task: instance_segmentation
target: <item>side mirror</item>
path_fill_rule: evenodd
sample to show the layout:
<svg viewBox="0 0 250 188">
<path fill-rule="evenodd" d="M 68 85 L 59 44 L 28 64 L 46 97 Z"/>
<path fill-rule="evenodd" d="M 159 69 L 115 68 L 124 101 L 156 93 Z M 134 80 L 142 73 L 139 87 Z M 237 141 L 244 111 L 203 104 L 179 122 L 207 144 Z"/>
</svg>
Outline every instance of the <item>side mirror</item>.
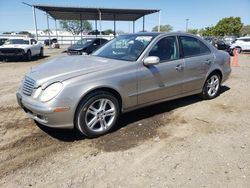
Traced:
<svg viewBox="0 0 250 188">
<path fill-rule="evenodd" d="M 156 65 L 160 63 L 160 61 L 159 57 L 155 56 L 148 56 L 150 57 L 146 57 L 143 62 L 143 63 L 145 66 Z"/>
</svg>

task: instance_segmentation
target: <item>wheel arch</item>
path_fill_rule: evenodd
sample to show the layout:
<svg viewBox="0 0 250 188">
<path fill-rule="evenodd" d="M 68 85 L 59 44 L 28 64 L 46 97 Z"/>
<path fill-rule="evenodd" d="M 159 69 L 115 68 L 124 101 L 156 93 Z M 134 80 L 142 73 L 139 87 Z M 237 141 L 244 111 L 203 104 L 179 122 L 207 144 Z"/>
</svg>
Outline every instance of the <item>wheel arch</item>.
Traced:
<svg viewBox="0 0 250 188">
<path fill-rule="evenodd" d="M 29 51 L 31 54 L 32 57 L 32 52 L 30 48 L 29 47 L 26 51 L 26 55 Z"/>
<path fill-rule="evenodd" d="M 214 69 L 214 70 L 210 72 L 206 78 L 205 82 L 212 74 L 216 74 L 217 73 L 220 77 L 221 81 L 223 79 L 223 75 L 221 70 L 219 69 Z"/>
<path fill-rule="evenodd" d="M 74 119 L 75 121 L 77 111 L 82 101 L 89 95 L 97 91 L 105 91 L 110 93 L 115 96 L 118 101 L 120 111 L 122 111 L 123 105 L 121 94 L 115 89 L 110 87 L 104 86 L 105 87 L 100 87 L 94 88 L 90 90 L 83 95 L 81 97 L 77 104 L 75 109 L 74 112 Z"/>
</svg>

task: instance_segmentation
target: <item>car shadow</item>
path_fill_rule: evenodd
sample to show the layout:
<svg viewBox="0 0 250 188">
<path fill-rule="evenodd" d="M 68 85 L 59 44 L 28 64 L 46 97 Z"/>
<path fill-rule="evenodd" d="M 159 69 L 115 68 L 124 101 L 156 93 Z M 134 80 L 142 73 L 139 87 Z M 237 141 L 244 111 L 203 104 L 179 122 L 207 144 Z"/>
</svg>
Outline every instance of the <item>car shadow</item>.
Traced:
<svg viewBox="0 0 250 188">
<path fill-rule="evenodd" d="M 126 113 L 121 115 L 115 127 L 111 132 L 111 133 L 116 131 L 132 123 L 148 118 L 152 117 L 159 114 L 166 113 L 170 112 L 181 107 L 188 106 L 195 103 L 202 101 L 202 99 L 197 95 L 194 95 L 190 96 L 165 102 L 146 107 Z M 79 130 L 73 129 L 59 129 L 47 127 L 40 124 L 36 122 L 36 123 L 39 128 L 50 136 L 61 141 L 67 142 L 71 142 L 84 139 L 87 138 L 78 131 Z M 222 86 L 221 89 L 220 95 L 229 90 L 230 90 L 230 88 L 226 86 Z"/>
<path fill-rule="evenodd" d="M 24 62 L 28 63 L 42 59 L 44 59 L 49 57 L 51 57 L 47 55 L 42 57 L 38 56 L 32 57 L 32 60 L 30 61 L 28 61 L 24 59 L 15 58 L 5 59 L 1 59 L 0 62 L 3 63 L 18 63 L 16 62 L 20 63 L 18 62 Z"/>
</svg>

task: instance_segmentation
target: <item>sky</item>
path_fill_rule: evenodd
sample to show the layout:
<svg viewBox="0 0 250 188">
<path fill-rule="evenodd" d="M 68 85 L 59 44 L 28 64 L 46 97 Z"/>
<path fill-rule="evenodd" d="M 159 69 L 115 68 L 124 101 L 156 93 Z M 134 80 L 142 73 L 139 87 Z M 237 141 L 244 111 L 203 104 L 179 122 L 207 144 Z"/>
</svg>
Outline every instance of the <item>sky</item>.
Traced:
<svg viewBox="0 0 250 188">
<path fill-rule="evenodd" d="M 169 24 L 172 26 L 174 31 L 185 31 L 186 25 L 186 19 L 189 19 L 188 28 L 202 28 L 215 25 L 221 18 L 232 16 L 239 16 L 244 25 L 250 25 L 250 0 L 185 0 L 121 0 L 47 0 L 0 0 L 0 32 L 7 31 L 18 31 L 33 30 L 34 26 L 33 21 L 32 8 L 21 3 L 25 2 L 29 4 L 55 5 L 62 6 L 72 6 L 93 7 L 116 8 L 139 8 L 161 9 L 161 25 Z M 158 24 L 158 14 L 153 14 L 145 17 L 145 28 L 147 31 L 151 31 L 153 27 Z M 45 30 L 47 27 L 46 17 L 44 12 L 37 10 L 37 17 L 38 29 Z M 122 30 L 126 32 L 132 32 L 132 22 L 117 22 L 117 30 Z M 113 22 L 104 21 L 106 22 L 102 22 L 102 29 L 113 29 Z M 136 20 L 136 31 L 142 30 L 142 19 Z M 52 30 L 55 24 L 53 20 L 49 21 Z M 92 25 L 94 28 L 94 24 L 92 21 Z"/>
</svg>

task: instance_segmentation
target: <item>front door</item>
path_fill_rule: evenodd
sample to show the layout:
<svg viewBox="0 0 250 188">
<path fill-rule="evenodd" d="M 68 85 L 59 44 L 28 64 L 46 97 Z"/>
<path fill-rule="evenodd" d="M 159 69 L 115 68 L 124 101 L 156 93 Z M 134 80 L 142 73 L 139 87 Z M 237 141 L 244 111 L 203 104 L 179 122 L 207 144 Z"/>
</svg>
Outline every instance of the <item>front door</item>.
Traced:
<svg viewBox="0 0 250 188">
<path fill-rule="evenodd" d="M 156 56 L 160 58 L 160 63 L 157 65 L 144 66 L 143 63 L 140 64 L 137 77 L 138 79 L 138 103 L 141 104 L 153 102 L 159 100 L 169 98 L 178 95 L 182 93 L 182 85 L 184 65 L 184 60 L 179 58 L 179 52 L 178 48 L 177 39 L 175 36 L 165 37 L 160 39 L 152 48 L 147 56 Z"/>
</svg>

